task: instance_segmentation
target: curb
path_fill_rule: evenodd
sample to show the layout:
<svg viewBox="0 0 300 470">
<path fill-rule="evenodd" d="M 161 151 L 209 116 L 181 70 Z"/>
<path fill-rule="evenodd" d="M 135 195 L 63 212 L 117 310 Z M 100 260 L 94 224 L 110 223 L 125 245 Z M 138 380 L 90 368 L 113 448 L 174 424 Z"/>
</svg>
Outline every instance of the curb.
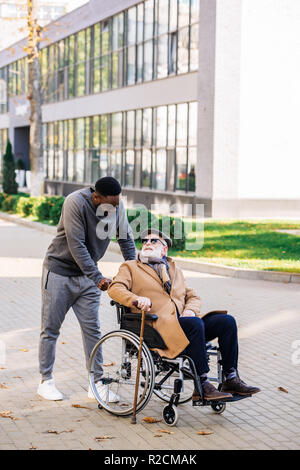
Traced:
<svg viewBox="0 0 300 470">
<path fill-rule="evenodd" d="M 296 273 L 277 272 L 265 271 L 260 271 L 242 268 L 229 267 L 227 266 L 217 264 L 194 261 L 186 258 L 172 257 L 180 268 L 215 275 L 232 277 L 237 279 L 260 280 L 276 282 L 300 284 L 300 274 Z M 23 218 L 17 215 L 0 212 L 0 219 L 6 220 L 21 225 L 48 233 L 52 235 L 56 235 L 56 226 L 51 226 L 43 224 L 39 222 L 34 222 Z M 110 251 L 121 254 L 119 246 L 116 242 L 111 242 L 108 249 Z"/>
</svg>

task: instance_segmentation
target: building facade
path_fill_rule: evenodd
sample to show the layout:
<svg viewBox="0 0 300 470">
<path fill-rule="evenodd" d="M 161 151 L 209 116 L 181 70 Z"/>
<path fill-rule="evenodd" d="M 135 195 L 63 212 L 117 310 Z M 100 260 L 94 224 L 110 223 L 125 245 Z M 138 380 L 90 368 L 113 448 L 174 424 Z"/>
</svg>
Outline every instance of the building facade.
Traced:
<svg viewBox="0 0 300 470">
<path fill-rule="evenodd" d="M 251 19 L 256 20 L 258 13 L 270 11 L 268 0 L 251 0 L 218 0 L 90 0 L 90 2 L 51 23 L 40 49 L 43 98 L 43 147 L 45 167 L 45 191 L 50 194 L 67 194 L 80 187 L 92 184 L 100 177 L 109 174 L 119 179 L 129 202 L 171 204 L 204 204 L 206 216 L 235 217 L 253 215 L 297 215 L 300 208 L 300 190 L 289 193 L 282 190 L 278 199 L 273 182 L 274 168 L 269 166 L 269 175 L 259 173 L 262 160 L 260 147 L 248 157 L 247 146 L 258 115 L 249 123 L 248 110 L 253 103 L 244 99 L 253 84 L 249 82 L 245 93 L 248 77 L 243 66 L 253 48 Z M 0 152 L 7 137 L 12 141 L 16 158 L 22 157 L 28 170 L 29 106 L 26 96 L 27 67 L 23 48 L 25 40 L 14 44 L 14 57 L 8 49 L 0 52 Z M 260 186 L 246 180 L 253 163 Z M 278 16 L 286 2 L 277 0 Z M 249 77 L 256 74 L 252 69 Z M 262 102 L 261 111 L 266 109 Z"/>
</svg>

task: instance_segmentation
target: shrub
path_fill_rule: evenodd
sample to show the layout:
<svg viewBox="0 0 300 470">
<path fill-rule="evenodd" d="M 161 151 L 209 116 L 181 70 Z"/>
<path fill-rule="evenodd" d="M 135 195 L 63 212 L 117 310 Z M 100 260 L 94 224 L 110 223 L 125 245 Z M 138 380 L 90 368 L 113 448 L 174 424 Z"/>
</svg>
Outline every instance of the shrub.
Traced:
<svg viewBox="0 0 300 470">
<path fill-rule="evenodd" d="M 34 198 L 26 197 L 23 196 L 19 198 L 16 208 L 16 212 L 21 214 L 22 215 L 27 217 L 27 216 L 31 215 L 33 206 L 34 204 Z"/>
<path fill-rule="evenodd" d="M 1 209 L 4 211 L 9 212 L 16 212 L 16 208 L 18 201 L 20 197 L 17 195 L 7 195 L 7 196 L 2 203 Z"/>
<path fill-rule="evenodd" d="M 32 212 L 33 216 L 37 217 L 38 220 L 43 221 L 48 220 L 49 218 L 50 211 L 51 207 L 51 204 L 48 198 L 41 196 L 43 197 L 35 197 L 35 199 Z"/>
<path fill-rule="evenodd" d="M 0 193 L 0 210 L 2 209 L 2 205 L 4 201 L 6 196 L 8 196 L 4 193 Z"/>
<path fill-rule="evenodd" d="M 64 201 L 65 198 L 61 196 L 59 197 L 57 197 L 54 204 L 51 208 L 50 213 L 50 219 L 51 219 L 53 224 L 56 225 L 60 222 L 59 221 L 61 214 L 62 208 Z"/>
<path fill-rule="evenodd" d="M 8 140 L 5 153 L 3 156 L 3 192 L 10 194 L 17 194 L 18 185 L 15 179 L 15 166 L 14 157 L 12 151 L 12 147 L 10 141 Z"/>
</svg>

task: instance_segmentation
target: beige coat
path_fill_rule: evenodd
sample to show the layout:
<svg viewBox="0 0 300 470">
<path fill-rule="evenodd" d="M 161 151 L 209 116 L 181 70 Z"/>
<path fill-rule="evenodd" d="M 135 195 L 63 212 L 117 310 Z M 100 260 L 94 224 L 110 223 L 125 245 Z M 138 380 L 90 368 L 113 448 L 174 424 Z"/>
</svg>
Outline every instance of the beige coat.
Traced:
<svg viewBox="0 0 300 470">
<path fill-rule="evenodd" d="M 170 278 L 172 285 L 170 295 L 164 290 L 162 282 L 156 272 L 149 266 L 137 260 L 133 260 L 125 262 L 121 265 L 118 272 L 108 290 L 108 293 L 111 298 L 121 304 L 131 308 L 132 312 L 141 312 L 137 308 L 132 307 L 132 303 L 139 296 L 151 298 L 152 306 L 150 312 L 158 315 L 158 319 L 150 323 L 161 335 L 168 349 L 164 350 L 156 349 L 160 355 L 169 358 L 175 358 L 185 349 L 189 342 L 178 321 L 176 313 L 176 305 L 180 314 L 186 309 L 192 310 L 197 316 L 202 316 L 200 313 L 201 299 L 196 294 L 194 290 L 186 286 L 184 277 L 182 271 L 177 267 L 171 258 L 167 257 Z"/>
</svg>

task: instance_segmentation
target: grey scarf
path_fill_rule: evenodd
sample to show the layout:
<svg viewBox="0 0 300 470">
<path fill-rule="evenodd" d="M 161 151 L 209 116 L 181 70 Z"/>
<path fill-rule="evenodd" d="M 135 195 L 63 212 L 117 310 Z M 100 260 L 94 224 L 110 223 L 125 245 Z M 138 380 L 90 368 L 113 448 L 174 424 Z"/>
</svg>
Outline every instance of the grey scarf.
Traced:
<svg viewBox="0 0 300 470">
<path fill-rule="evenodd" d="M 171 283 L 167 268 L 165 261 L 161 258 L 151 257 L 143 257 L 140 252 L 139 256 L 138 254 L 138 259 L 143 263 L 148 265 L 155 270 L 155 271 L 161 280 L 163 284 L 164 288 L 168 294 L 170 294 L 171 288 Z"/>
</svg>

